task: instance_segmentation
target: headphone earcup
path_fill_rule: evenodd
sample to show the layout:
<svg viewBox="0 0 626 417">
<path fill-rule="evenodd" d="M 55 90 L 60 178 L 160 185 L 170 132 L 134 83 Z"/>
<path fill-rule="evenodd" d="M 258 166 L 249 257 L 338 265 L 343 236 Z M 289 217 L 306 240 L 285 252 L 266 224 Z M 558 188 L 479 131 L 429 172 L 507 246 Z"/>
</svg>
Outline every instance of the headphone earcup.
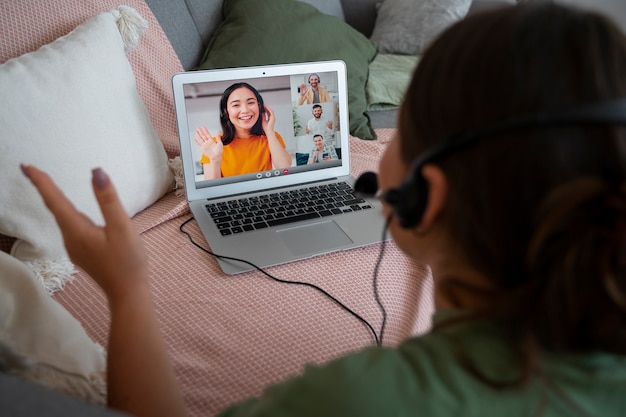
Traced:
<svg viewBox="0 0 626 417">
<path fill-rule="evenodd" d="M 419 167 L 413 171 L 413 175 L 408 178 L 396 188 L 388 190 L 382 194 L 381 198 L 389 204 L 393 208 L 393 213 L 401 227 L 408 229 L 412 228 L 419 224 L 424 213 L 428 196 L 428 186 L 426 181 L 421 174 L 421 168 Z"/>
</svg>

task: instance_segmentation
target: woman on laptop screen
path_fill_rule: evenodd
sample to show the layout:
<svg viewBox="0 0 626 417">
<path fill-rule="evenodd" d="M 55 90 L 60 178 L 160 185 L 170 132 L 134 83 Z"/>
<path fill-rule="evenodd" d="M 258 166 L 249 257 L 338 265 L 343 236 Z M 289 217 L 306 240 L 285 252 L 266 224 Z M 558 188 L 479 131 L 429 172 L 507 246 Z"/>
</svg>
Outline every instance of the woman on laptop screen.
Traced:
<svg viewBox="0 0 626 417">
<path fill-rule="evenodd" d="M 263 99 L 259 92 L 248 83 L 240 82 L 232 85 L 224 91 L 220 100 L 220 121 L 223 134 L 214 137 L 204 125 L 196 130 L 195 144 L 201 149 L 203 154 L 200 160 L 205 180 L 251 173 L 279 168 L 285 168 L 291 166 L 291 157 L 287 151 L 283 139 L 274 129 L 276 119 L 275 114 L 270 107 L 263 103 Z"/>
</svg>

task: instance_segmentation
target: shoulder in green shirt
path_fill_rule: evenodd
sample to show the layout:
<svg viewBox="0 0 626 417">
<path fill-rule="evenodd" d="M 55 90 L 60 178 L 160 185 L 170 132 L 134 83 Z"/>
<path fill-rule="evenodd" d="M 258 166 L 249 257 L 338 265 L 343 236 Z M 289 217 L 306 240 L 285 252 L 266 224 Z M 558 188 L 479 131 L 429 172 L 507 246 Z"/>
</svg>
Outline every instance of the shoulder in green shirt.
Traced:
<svg viewBox="0 0 626 417">
<path fill-rule="evenodd" d="M 467 323 L 407 340 L 396 348 L 369 348 L 334 361 L 322 367 L 308 365 L 303 375 L 268 388 L 260 398 L 254 398 L 225 410 L 220 416 L 326 417 L 413 416 L 448 417 L 452 416 L 509 417 L 547 417 L 583 415 L 609 417 L 626 415 L 626 358 L 602 353 L 582 355 L 543 355 L 542 361 L 549 384 L 536 377 L 522 388 L 496 388 L 486 383 L 463 365 L 463 361 L 468 361 L 485 376 L 496 381 L 509 381 L 518 375 L 519 367 L 517 356 L 507 343 L 500 328 L 492 323 Z M 450 312 L 441 312 L 434 315 L 435 322 L 449 316 Z"/>
</svg>

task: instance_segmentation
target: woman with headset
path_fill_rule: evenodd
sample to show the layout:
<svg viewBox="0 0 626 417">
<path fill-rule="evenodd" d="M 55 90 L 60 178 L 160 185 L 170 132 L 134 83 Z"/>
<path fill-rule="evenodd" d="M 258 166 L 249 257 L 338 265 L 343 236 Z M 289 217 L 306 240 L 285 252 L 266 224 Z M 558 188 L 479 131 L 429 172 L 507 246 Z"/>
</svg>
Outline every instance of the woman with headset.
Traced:
<svg viewBox="0 0 626 417">
<path fill-rule="evenodd" d="M 432 331 L 391 348 L 372 347 L 320 367 L 308 368 L 304 375 L 268 389 L 263 396 L 230 408 L 222 415 L 375 416 L 386 415 L 465 416 L 619 416 L 626 410 L 626 111 L 626 38 L 615 25 L 600 15 L 543 2 L 532 2 L 470 16 L 444 32 L 427 50 L 417 68 L 400 112 L 398 133 L 380 162 L 380 183 L 389 229 L 399 247 L 415 260 L 431 266 L 435 283 L 436 310 Z M 108 226 L 99 230 L 80 217 L 46 175 L 32 167 L 23 167 L 57 218 L 72 258 L 102 285 L 111 302 L 111 406 L 148 416 L 147 407 L 159 407 L 171 416 L 185 413 L 159 336 L 146 285 L 147 275 L 142 249 L 105 173 L 94 171 L 94 188 Z M 124 371 L 127 360 L 143 354 L 146 349 L 153 377 L 146 382 L 138 372 Z M 128 338 L 135 339 L 134 328 L 147 329 L 136 346 L 127 343 Z"/>
<path fill-rule="evenodd" d="M 202 151 L 200 162 L 203 168 L 203 175 L 205 180 L 265 171 L 275 168 L 285 168 L 291 166 L 292 159 L 280 134 L 274 130 L 276 119 L 275 113 L 269 106 L 265 104 L 261 95 L 254 87 L 247 83 L 241 82 L 230 86 L 224 91 L 220 100 L 220 121 L 222 128 L 222 134 L 214 137 L 205 126 L 198 127 L 194 142 Z"/>
<path fill-rule="evenodd" d="M 298 99 L 298 105 L 306 104 L 321 103 L 330 102 L 330 97 L 326 88 L 322 87 L 320 84 L 321 80 L 319 75 L 316 73 L 311 73 L 308 78 L 308 82 L 311 88 L 306 88 L 305 84 L 301 84 L 298 90 L 301 96 Z"/>
</svg>

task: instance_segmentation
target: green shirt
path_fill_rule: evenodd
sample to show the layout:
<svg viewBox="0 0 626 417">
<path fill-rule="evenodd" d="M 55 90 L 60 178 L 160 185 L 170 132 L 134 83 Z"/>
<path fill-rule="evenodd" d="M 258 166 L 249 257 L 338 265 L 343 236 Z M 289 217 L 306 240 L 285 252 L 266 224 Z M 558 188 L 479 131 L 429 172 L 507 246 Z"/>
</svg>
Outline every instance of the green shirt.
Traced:
<svg viewBox="0 0 626 417">
<path fill-rule="evenodd" d="M 220 416 L 324 417 L 369 416 L 395 417 L 400 416 L 468 416 L 543 417 L 584 415 L 605 417 L 626 416 L 626 358 L 601 352 L 581 355 L 542 355 L 542 362 L 548 383 L 537 376 L 521 388 L 495 388 L 482 380 L 461 363 L 469 362 L 485 376 L 496 381 L 508 381 L 518 376 L 519 359 L 503 337 L 502 329 L 492 323 L 466 323 L 422 336 L 409 339 L 396 348 L 370 348 L 334 361 L 323 367 L 308 366 L 303 375 L 268 388 L 260 398 L 254 398 L 225 410 Z M 432 319 L 437 322 L 457 312 L 439 312 Z"/>
</svg>

